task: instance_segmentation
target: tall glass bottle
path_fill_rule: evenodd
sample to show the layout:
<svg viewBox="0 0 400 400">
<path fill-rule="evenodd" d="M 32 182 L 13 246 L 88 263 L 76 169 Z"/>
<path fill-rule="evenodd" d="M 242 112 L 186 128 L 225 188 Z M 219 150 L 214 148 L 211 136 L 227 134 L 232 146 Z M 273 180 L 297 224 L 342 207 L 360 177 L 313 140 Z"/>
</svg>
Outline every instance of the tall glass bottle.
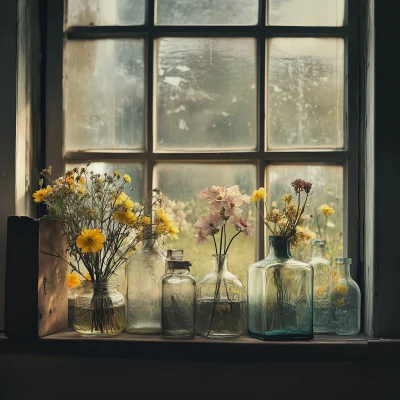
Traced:
<svg viewBox="0 0 400 400">
<path fill-rule="evenodd" d="M 313 338 L 313 268 L 309 264 L 294 260 L 291 255 L 290 248 L 290 237 L 282 236 L 269 236 L 269 254 L 267 258 L 251 265 L 248 271 L 248 327 L 249 335 L 264 340 L 305 340 Z"/>
<path fill-rule="evenodd" d="M 244 330 L 246 307 L 244 286 L 237 276 L 231 273 L 228 269 L 228 256 L 225 254 L 214 254 L 212 257 L 212 271 L 206 275 L 197 282 L 197 297 L 196 301 L 197 305 L 196 315 L 197 321 L 197 333 L 205 337 L 222 338 L 236 337 L 241 335 Z"/>
<path fill-rule="evenodd" d="M 130 333 L 141 334 L 161 334 L 161 282 L 162 278 L 165 273 L 165 263 L 166 257 L 165 253 L 159 246 L 157 241 L 150 239 L 144 241 L 142 249 L 130 257 L 127 261 L 127 308 L 126 331 Z"/>
<path fill-rule="evenodd" d="M 329 329 L 331 314 L 332 275 L 332 270 L 330 261 L 325 258 L 325 249 L 326 241 L 319 239 L 311 239 L 312 254 L 309 263 L 314 269 L 314 296 L 313 319 L 313 327 L 314 333 L 328 333 Z"/>
<path fill-rule="evenodd" d="M 336 258 L 335 274 L 337 278 L 332 290 L 332 320 L 329 332 L 330 334 L 345 335 L 355 335 L 359 333 L 360 329 L 361 303 L 361 293 L 359 287 L 356 282 L 352 279 L 350 274 L 351 258 Z"/>
<path fill-rule="evenodd" d="M 190 273 L 191 262 L 183 260 L 183 250 L 168 250 L 167 255 L 167 271 L 162 280 L 162 336 L 173 339 L 191 338 L 195 338 L 195 322 L 196 300 L 196 282 Z"/>
</svg>

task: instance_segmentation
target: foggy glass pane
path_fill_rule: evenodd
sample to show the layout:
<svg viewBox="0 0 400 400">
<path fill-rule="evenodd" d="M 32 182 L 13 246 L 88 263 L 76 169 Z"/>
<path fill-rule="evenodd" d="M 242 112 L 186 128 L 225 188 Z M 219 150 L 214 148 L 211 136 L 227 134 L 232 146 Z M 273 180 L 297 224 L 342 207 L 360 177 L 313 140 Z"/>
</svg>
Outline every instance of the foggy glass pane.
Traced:
<svg viewBox="0 0 400 400">
<path fill-rule="evenodd" d="M 101 26 L 114 25 L 143 25 L 145 21 L 145 0 L 68 0 L 67 21 L 66 20 L 68 26 L 86 26 L 97 25 Z"/>
<path fill-rule="evenodd" d="M 259 0 L 220 0 L 216 1 L 204 0 L 157 0 L 157 11 L 156 22 L 160 25 L 255 25 L 258 21 L 258 12 Z"/>
<path fill-rule="evenodd" d="M 328 38 L 275 38 L 268 41 L 269 49 L 267 86 L 268 112 L 267 118 L 268 140 L 268 149 L 273 149 L 328 148 L 335 149 L 344 147 L 343 122 L 344 94 L 344 43 L 342 39 Z"/>
<path fill-rule="evenodd" d="M 158 163 L 155 168 L 154 177 L 154 185 L 159 188 L 167 195 L 178 226 L 180 231 L 178 240 L 168 240 L 163 247 L 164 249 L 173 248 L 180 248 L 184 249 L 185 258 L 193 263 L 191 271 L 196 280 L 209 272 L 211 267 L 211 255 L 216 252 L 211 238 L 205 244 L 197 245 L 194 235 L 193 225 L 201 215 L 207 215 L 205 208 L 207 204 L 204 198 L 197 195 L 200 191 L 212 185 L 227 186 L 238 184 L 241 190 L 250 196 L 256 185 L 256 166 L 251 164 L 181 163 Z M 255 235 L 248 237 L 241 234 L 234 240 L 228 252 L 229 269 L 240 278 L 245 285 L 247 281 L 247 267 L 255 261 Z M 251 223 L 255 227 L 256 209 L 253 204 L 242 206 L 244 215 L 248 216 Z M 228 235 L 229 239 L 235 232 L 233 226 L 229 224 Z"/>
<path fill-rule="evenodd" d="M 313 183 L 312 193 L 309 197 L 305 211 L 303 215 L 305 218 L 304 226 L 311 230 L 316 238 L 327 239 L 327 258 L 332 260 L 336 257 L 342 257 L 343 251 L 343 166 L 315 165 L 295 165 L 272 165 L 266 168 L 266 185 L 268 196 L 268 204 L 270 208 L 273 202 L 277 202 L 280 210 L 282 210 L 282 205 L 281 198 L 286 192 L 295 195 L 294 191 L 290 183 L 294 180 L 299 178 Z M 308 261 L 310 254 L 310 244 L 298 246 L 292 253 L 297 260 Z M 334 209 L 335 213 L 326 220 L 325 216 L 318 210 L 322 204 L 327 204 Z M 301 193 L 301 202 L 303 202 L 305 194 Z"/>
<path fill-rule="evenodd" d="M 222 150 L 255 150 L 257 141 L 256 104 L 256 43 L 254 39 L 241 38 L 237 39 L 203 38 L 164 38 L 157 42 L 158 54 L 157 111 L 157 136 L 155 141 L 157 150 L 184 150 L 199 151 Z"/>
<path fill-rule="evenodd" d="M 65 149 L 69 151 L 104 149 L 142 149 L 144 142 L 144 56 L 142 40 L 96 40 L 84 41 L 67 41 L 66 53 L 64 91 Z"/>
<path fill-rule="evenodd" d="M 267 10 L 267 19 L 269 25 L 306 26 L 342 26 L 344 22 L 344 10 L 345 0 L 269 0 Z"/>
<path fill-rule="evenodd" d="M 93 173 L 102 175 L 105 173 L 111 175 L 115 172 L 119 172 L 122 178 L 123 174 L 128 174 L 131 176 L 132 180 L 131 184 L 125 184 L 125 192 L 135 201 L 139 202 L 143 200 L 144 193 L 143 192 L 143 165 L 140 163 L 112 162 L 106 161 L 108 162 L 92 162 L 88 168 L 86 165 L 88 163 L 72 163 L 66 164 L 66 170 L 70 170 L 75 167 L 82 168 L 87 168 L 87 172 L 93 171 Z M 132 186 L 135 191 L 129 191 Z"/>
</svg>

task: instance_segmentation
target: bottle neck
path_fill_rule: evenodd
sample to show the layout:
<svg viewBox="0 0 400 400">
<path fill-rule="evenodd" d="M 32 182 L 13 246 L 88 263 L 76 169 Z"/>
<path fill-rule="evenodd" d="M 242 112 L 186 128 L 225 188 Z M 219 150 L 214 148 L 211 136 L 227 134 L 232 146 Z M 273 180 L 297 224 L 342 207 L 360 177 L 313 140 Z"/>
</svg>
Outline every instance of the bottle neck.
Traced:
<svg viewBox="0 0 400 400">
<path fill-rule="evenodd" d="M 143 239 L 143 249 L 147 249 L 146 250 L 154 248 L 158 248 L 158 241 L 155 239 Z"/>
<path fill-rule="evenodd" d="M 283 259 L 292 258 L 292 256 L 290 250 L 290 237 L 286 236 L 270 236 L 269 239 L 269 253 L 268 258 L 279 259 Z"/>
<path fill-rule="evenodd" d="M 212 271 L 215 272 L 223 272 L 228 271 L 228 255 L 224 254 L 216 254 L 212 255 Z"/>
<path fill-rule="evenodd" d="M 323 245 L 314 245 L 316 246 L 312 246 L 312 253 L 311 258 L 317 257 L 320 258 L 325 258 L 325 246 Z"/>
<path fill-rule="evenodd" d="M 338 264 L 337 269 L 338 267 L 339 277 L 342 279 L 347 279 L 345 280 L 351 279 L 350 268 L 350 264 Z"/>
</svg>

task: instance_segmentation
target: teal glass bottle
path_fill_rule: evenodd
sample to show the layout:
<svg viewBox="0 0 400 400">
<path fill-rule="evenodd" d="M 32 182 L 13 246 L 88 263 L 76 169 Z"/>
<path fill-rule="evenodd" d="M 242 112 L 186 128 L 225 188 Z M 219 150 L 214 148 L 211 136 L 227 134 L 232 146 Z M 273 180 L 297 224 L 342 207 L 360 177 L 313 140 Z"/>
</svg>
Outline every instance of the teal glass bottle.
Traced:
<svg viewBox="0 0 400 400">
<path fill-rule="evenodd" d="M 265 340 L 307 340 L 313 338 L 313 269 L 310 264 L 294 260 L 290 251 L 290 238 L 285 236 L 269 236 L 269 253 L 267 258 L 251 265 L 248 271 L 248 330 L 250 336 Z"/>
</svg>

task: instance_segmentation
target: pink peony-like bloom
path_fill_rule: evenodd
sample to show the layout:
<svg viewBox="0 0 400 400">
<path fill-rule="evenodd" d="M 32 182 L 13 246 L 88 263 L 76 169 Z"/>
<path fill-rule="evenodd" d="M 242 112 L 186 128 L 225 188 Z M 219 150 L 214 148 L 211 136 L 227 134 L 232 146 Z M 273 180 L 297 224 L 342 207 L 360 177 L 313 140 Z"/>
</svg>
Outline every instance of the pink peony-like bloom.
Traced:
<svg viewBox="0 0 400 400">
<path fill-rule="evenodd" d="M 242 232 L 247 236 L 252 236 L 254 232 L 254 231 L 251 225 L 248 221 L 248 220 L 243 218 L 239 218 L 233 221 L 235 229 L 238 231 Z"/>
<path fill-rule="evenodd" d="M 194 224 L 194 228 L 198 231 L 202 232 L 204 236 L 212 235 L 216 234 L 219 230 L 224 224 L 224 221 L 219 213 L 214 213 L 207 216 L 203 216 Z"/>
</svg>

